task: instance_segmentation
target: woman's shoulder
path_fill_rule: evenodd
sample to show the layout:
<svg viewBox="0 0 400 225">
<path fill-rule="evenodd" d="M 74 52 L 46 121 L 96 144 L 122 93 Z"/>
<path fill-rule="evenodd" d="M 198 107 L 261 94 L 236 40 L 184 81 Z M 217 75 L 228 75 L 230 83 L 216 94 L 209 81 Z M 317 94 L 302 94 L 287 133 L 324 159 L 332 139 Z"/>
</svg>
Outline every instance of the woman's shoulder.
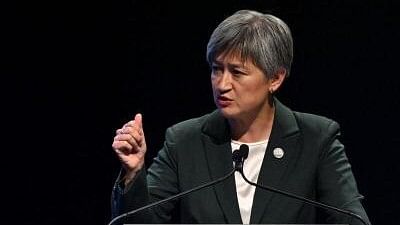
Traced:
<svg viewBox="0 0 400 225">
<path fill-rule="evenodd" d="M 220 118 L 220 116 L 217 110 L 204 114 L 197 117 L 193 117 L 176 123 L 166 129 L 175 133 L 186 133 L 184 134 L 193 133 L 197 133 L 201 132 L 203 128 L 210 120 L 214 120 L 218 118 Z"/>
<path fill-rule="evenodd" d="M 299 127 L 304 132 L 309 132 L 318 134 L 325 133 L 331 133 L 331 132 L 335 133 L 339 131 L 340 130 L 340 126 L 338 122 L 331 118 L 321 115 L 320 115 L 309 113 L 294 111 L 293 112 Z"/>
<path fill-rule="evenodd" d="M 302 133 L 307 132 L 315 134 L 319 134 L 324 133 L 331 131 L 335 132 L 335 131 L 339 130 L 339 123 L 334 120 L 334 119 L 321 115 L 293 110 L 280 102 L 275 98 L 276 112 L 280 115 L 277 115 L 278 120 L 282 123 L 286 123 L 290 127 L 297 127 Z"/>
<path fill-rule="evenodd" d="M 212 112 L 210 113 L 204 114 L 197 117 L 194 117 L 187 119 L 181 121 L 176 123 L 169 127 L 169 128 L 181 130 L 191 129 L 191 130 L 195 128 L 200 128 L 210 116 L 212 116 L 214 112 Z"/>
</svg>

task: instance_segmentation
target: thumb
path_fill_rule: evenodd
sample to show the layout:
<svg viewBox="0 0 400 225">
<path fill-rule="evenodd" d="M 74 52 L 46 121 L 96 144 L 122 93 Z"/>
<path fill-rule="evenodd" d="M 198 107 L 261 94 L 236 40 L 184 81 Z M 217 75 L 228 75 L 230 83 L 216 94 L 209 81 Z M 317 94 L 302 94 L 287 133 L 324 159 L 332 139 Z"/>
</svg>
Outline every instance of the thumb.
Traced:
<svg viewBox="0 0 400 225">
<path fill-rule="evenodd" d="M 136 124 L 138 125 L 141 130 L 143 128 L 142 123 L 142 115 L 143 114 L 139 113 L 135 115 L 135 119 L 134 119 Z"/>
</svg>

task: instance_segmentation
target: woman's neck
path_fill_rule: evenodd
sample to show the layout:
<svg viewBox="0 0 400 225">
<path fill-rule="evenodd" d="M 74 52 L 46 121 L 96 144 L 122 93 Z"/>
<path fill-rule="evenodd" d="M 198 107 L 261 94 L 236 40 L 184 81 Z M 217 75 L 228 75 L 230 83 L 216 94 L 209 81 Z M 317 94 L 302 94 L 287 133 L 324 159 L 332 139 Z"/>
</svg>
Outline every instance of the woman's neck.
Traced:
<svg viewBox="0 0 400 225">
<path fill-rule="evenodd" d="M 237 141 L 250 143 L 252 142 L 256 142 L 268 139 L 270 135 L 272 128 L 274 117 L 275 111 L 275 107 L 274 106 L 268 107 L 252 115 L 246 115 L 241 118 L 228 120 L 231 128 L 233 140 L 237 140 Z"/>
</svg>

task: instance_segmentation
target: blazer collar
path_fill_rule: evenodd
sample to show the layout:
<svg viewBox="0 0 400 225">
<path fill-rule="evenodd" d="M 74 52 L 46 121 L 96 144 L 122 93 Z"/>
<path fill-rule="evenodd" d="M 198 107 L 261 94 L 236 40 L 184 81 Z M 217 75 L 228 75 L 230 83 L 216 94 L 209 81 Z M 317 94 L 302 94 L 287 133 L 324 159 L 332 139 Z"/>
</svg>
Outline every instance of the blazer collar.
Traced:
<svg viewBox="0 0 400 225">
<path fill-rule="evenodd" d="M 295 118 L 292 111 L 281 103 L 276 99 L 274 99 L 275 109 L 275 113 L 273 125 L 268 145 L 261 168 L 258 180 L 259 184 L 277 187 L 290 161 L 294 159 L 298 151 L 295 151 L 297 144 L 299 129 Z M 227 174 L 233 169 L 230 128 L 228 122 L 217 109 L 209 115 L 202 129 L 203 142 L 208 164 L 211 179 L 217 179 Z M 223 182 L 214 186 L 214 190 L 228 223 L 242 223 L 240 213 L 236 192 L 236 188 L 234 175 Z M 250 223 L 259 223 L 264 213 L 273 194 L 267 191 L 256 188 L 253 204 Z M 284 149 L 284 157 L 279 159 L 275 158 L 272 152 L 277 147 Z"/>
<path fill-rule="evenodd" d="M 268 144 L 258 178 L 257 183 L 261 185 L 268 186 L 281 189 L 281 184 L 285 177 L 289 167 L 294 165 L 294 162 L 298 156 L 300 143 L 299 142 L 299 128 L 295 117 L 292 111 L 277 100 L 275 98 L 275 111 L 274 122 Z M 270 210 L 273 212 L 274 208 L 269 203 L 273 196 L 280 195 L 262 189 L 256 188 L 254 196 L 250 222 L 254 224 L 259 223 L 273 223 L 277 221 L 267 221 L 266 214 L 274 214 L 268 211 Z M 275 156 L 274 149 L 281 148 L 284 153 L 283 157 L 281 158 Z"/>
<path fill-rule="evenodd" d="M 214 180 L 224 176 L 232 171 L 233 167 L 231 146 L 230 129 L 228 123 L 220 113 L 218 110 L 217 110 L 210 114 L 202 130 L 202 139 L 208 164 L 208 167 L 211 179 Z M 242 224 L 238 202 L 236 192 L 236 187 L 234 177 L 233 175 L 226 180 L 213 186 L 220 207 L 223 211 L 226 223 L 231 224 Z"/>
</svg>

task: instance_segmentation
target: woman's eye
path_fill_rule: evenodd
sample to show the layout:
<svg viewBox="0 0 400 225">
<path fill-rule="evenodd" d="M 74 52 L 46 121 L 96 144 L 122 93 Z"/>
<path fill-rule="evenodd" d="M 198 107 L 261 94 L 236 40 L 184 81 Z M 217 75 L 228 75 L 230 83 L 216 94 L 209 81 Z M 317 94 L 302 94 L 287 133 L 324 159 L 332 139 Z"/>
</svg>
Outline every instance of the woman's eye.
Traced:
<svg viewBox="0 0 400 225">
<path fill-rule="evenodd" d="M 218 66 L 212 66 L 212 73 L 216 74 L 214 73 L 220 73 L 222 70 L 222 68 Z"/>
<path fill-rule="evenodd" d="M 244 75 L 245 73 L 242 71 L 238 70 L 234 70 L 233 69 L 232 74 L 236 76 Z"/>
<path fill-rule="evenodd" d="M 220 70 L 220 67 L 216 66 L 212 66 L 212 69 L 213 71 Z"/>
</svg>

